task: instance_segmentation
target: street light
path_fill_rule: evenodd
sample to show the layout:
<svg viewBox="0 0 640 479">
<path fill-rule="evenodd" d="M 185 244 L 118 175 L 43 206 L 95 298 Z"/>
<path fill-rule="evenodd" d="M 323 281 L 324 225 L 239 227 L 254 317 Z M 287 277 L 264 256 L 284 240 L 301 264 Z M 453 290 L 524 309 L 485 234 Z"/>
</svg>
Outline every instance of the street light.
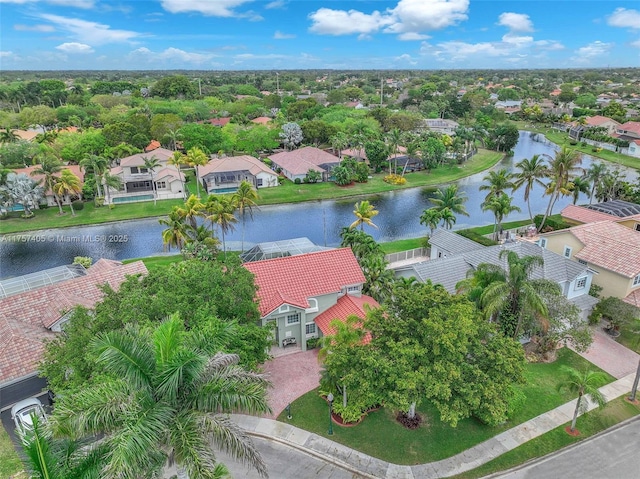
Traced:
<svg viewBox="0 0 640 479">
<path fill-rule="evenodd" d="M 332 405 L 334 398 L 333 394 L 329 393 L 327 397 L 327 398 L 329 405 L 329 426 L 328 435 L 333 435 L 332 418 Z"/>
</svg>

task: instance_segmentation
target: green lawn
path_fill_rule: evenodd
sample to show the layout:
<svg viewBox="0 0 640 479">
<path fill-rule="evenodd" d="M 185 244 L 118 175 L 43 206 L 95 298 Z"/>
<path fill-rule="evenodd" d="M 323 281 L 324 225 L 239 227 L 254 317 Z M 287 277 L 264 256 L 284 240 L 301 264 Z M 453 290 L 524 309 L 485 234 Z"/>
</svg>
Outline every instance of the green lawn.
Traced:
<svg viewBox="0 0 640 479">
<path fill-rule="evenodd" d="M 424 237 L 415 238 L 398 240 L 388 242 L 380 243 L 380 245 L 385 254 L 389 254 L 397 252 L 405 251 L 423 247 Z"/>
<path fill-rule="evenodd" d="M 468 419 L 460 422 L 455 429 L 439 421 L 435 408 L 429 404 L 423 404 L 418 411 L 425 419 L 419 430 L 409 431 L 395 421 L 393 413 L 385 408 L 369 414 L 358 426 L 346 428 L 335 425 L 331 439 L 362 452 L 389 462 L 408 465 L 436 461 L 456 454 L 492 437 L 501 432 L 573 399 L 571 395 L 565 392 L 557 392 L 557 385 L 562 379 L 559 369 L 562 364 L 580 368 L 588 367 L 598 369 L 569 349 L 559 350 L 558 360 L 550 364 L 528 364 L 526 370 L 527 384 L 522 388 L 527 397 L 526 405 L 513 419 L 498 427 L 489 427 L 474 419 Z M 292 403 L 292 413 L 293 417 L 290 421 L 286 419 L 286 412 L 280 415 L 279 420 L 326 437 L 328 436 L 328 419 L 327 404 L 314 390 L 304 395 Z M 614 377 L 608 376 L 608 381 L 613 381 Z"/>
<path fill-rule="evenodd" d="M 636 320 L 633 324 L 628 325 L 624 325 L 621 329 L 621 335 L 617 339 L 617 341 L 626 347 L 640 354 L 640 320 Z"/>
<path fill-rule="evenodd" d="M 26 475 L 24 472 L 24 467 L 5 429 L 0 424 L 0 479 L 7 479 L 11 477 L 16 478 L 26 479 Z"/>
<path fill-rule="evenodd" d="M 167 267 L 171 264 L 179 262 L 183 260 L 182 255 L 178 254 L 173 255 L 161 256 L 154 256 L 142 258 L 135 258 L 124 260 L 123 263 L 127 264 L 135 261 L 142 260 L 145 265 L 150 272 Z"/>
<path fill-rule="evenodd" d="M 577 428 L 581 433 L 577 438 L 566 433 L 563 426 L 557 428 L 524 444 L 473 470 L 453 477 L 453 479 L 476 479 L 499 471 L 503 471 L 519 465 L 529 460 L 541 457 L 567 446 L 585 439 L 627 419 L 631 418 L 640 414 L 640 408 L 631 404 L 620 397 L 610 402 L 601 410 L 595 410 L 588 413 L 578 419 Z"/>
</svg>

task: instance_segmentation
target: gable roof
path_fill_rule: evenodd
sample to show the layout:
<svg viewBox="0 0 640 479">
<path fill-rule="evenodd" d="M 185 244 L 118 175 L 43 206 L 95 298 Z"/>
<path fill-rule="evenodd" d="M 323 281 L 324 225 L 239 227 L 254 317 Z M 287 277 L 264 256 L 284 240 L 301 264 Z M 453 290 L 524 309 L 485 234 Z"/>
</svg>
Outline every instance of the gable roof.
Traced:
<svg viewBox="0 0 640 479">
<path fill-rule="evenodd" d="M 154 157 L 161 163 L 165 163 L 173 156 L 174 152 L 170 150 L 161 147 L 148 152 L 140 153 L 133 155 L 120 159 L 120 166 L 124 167 L 139 166 L 144 166 L 144 159 L 150 159 Z"/>
<path fill-rule="evenodd" d="M 585 118 L 586 124 L 590 126 L 598 126 L 604 124 L 608 122 L 612 123 L 616 125 L 616 126 L 621 124 L 620 123 L 610 118 L 604 116 L 598 115 L 597 115 Z"/>
<path fill-rule="evenodd" d="M 640 232 L 631 229 L 612 221 L 602 221 L 573 227 L 560 232 L 568 232 L 577 238 L 585 246 L 575 254 L 576 258 L 617 273 L 629 278 L 633 278 L 640 273 Z"/>
<path fill-rule="evenodd" d="M 211 125 L 220 127 L 224 126 L 230 122 L 231 118 L 229 117 L 224 117 L 222 118 L 214 118 L 204 121 L 206 122 L 211 124 Z"/>
<path fill-rule="evenodd" d="M 272 118 L 268 117 L 260 116 L 262 117 L 258 117 L 251 120 L 252 123 L 260 124 L 264 125 L 267 124 L 272 121 Z"/>
<path fill-rule="evenodd" d="M 613 220 L 615 217 L 607 213 L 576 205 L 567 205 L 561 212 L 562 217 L 569 220 L 581 223 L 588 223 L 606 220 Z"/>
<path fill-rule="evenodd" d="M 23 173 L 35 181 L 39 183 L 44 179 L 45 175 L 36 174 L 35 176 L 31 173 L 42 165 L 35 165 L 24 168 L 20 168 L 12 170 L 17 174 Z M 78 177 L 81 183 L 84 182 L 84 172 L 79 165 L 63 165 L 62 170 L 66 169 L 71 171 L 76 177 Z M 51 194 L 52 192 L 50 190 L 45 192 L 45 194 Z M 61 173 L 57 173 L 53 176 L 59 177 Z"/>
<path fill-rule="evenodd" d="M 450 252 L 452 254 L 462 254 L 483 248 L 483 246 L 478 243 L 456 233 L 444 229 L 438 228 L 429 239 L 429 243 L 434 246 L 439 247 Z"/>
<path fill-rule="evenodd" d="M 629 121 L 625 123 L 620 125 L 619 125 L 617 129 L 623 131 L 627 131 L 635 133 L 639 135 L 640 135 L 640 122 L 634 121 Z"/>
<path fill-rule="evenodd" d="M 311 169 L 321 172 L 325 171 L 321 165 L 339 164 L 340 160 L 339 158 L 318 148 L 312 147 L 304 147 L 299 149 L 275 154 L 269 156 L 273 163 L 295 175 L 306 174 Z"/>
<path fill-rule="evenodd" d="M 155 140 L 151 140 L 151 142 L 144 148 L 145 152 L 149 152 L 157 149 L 161 147 L 161 143 L 159 141 Z"/>
<path fill-rule="evenodd" d="M 243 155 L 241 156 L 227 157 L 210 160 L 206 165 L 199 167 L 199 173 L 201 178 L 209 174 L 214 173 L 238 171 L 248 171 L 254 176 L 261 172 L 276 176 L 278 175 L 258 159 L 248 155 Z"/>
<path fill-rule="evenodd" d="M 340 292 L 343 287 L 350 285 L 358 285 L 365 282 L 364 276 L 350 248 L 341 248 L 332 250 L 322 251 L 287 257 L 277 258 L 242 264 L 245 268 L 254 274 L 256 283 L 258 287 L 257 296 L 259 303 L 260 314 L 264 317 L 283 304 L 289 304 L 302 308 L 309 308 L 308 298 L 327 294 Z"/>
<path fill-rule="evenodd" d="M 86 275 L 7 297 L 0 300 L 0 383 L 35 372 L 43 351 L 42 340 L 56 336 L 49 329 L 57 323 L 72 308 L 79 305 L 91 308 L 104 296 L 99 286 L 106 283 L 114 289 L 118 288 L 128 275 L 146 274 L 147 270 L 143 262 L 138 261 L 125 265 L 119 262 L 105 259 L 101 259 L 88 269 Z"/>
<path fill-rule="evenodd" d="M 346 294 L 337 299 L 337 303 L 316 317 L 314 321 L 325 337 L 336 333 L 336 331 L 330 324 L 335 318 L 345 323 L 349 316 L 354 315 L 364 320 L 366 313 L 365 306 L 372 309 L 379 308 L 379 303 L 372 297 L 365 295 L 357 296 Z M 362 343 L 365 344 L 369 343 L 371 339 L 371 335 L 368 331 L 363 338 Z M 361 326 L 362 322 L 357 325 Z"/>
</svg>

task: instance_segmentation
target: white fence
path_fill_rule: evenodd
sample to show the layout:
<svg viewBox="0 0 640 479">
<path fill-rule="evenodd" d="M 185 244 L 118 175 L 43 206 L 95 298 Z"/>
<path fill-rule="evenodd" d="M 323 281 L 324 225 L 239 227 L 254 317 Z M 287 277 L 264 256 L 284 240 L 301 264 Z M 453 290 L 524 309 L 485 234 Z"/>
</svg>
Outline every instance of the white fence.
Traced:
<svg viewBox="0 0 640 479">
<path fill-rule="evenodd" d="M 426 257 L 430 256 L 430 248 L 415 248 L 415 249 L 398 252 L 389 254 L 385 256 L 386 262 L 392 263 L 409 260 L 416 258 Z"/>
</svg>

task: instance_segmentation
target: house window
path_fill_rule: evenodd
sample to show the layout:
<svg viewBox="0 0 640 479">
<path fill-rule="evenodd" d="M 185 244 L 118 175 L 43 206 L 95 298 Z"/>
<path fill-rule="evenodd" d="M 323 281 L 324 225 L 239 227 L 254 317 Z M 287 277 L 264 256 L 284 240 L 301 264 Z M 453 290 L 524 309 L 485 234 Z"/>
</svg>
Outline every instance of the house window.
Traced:
<svg viewBox="0 0 640 479">
<path fill-rule="evenodd" d="M 131 174 L 135 174 L 139 173 L 139 171 L 138 167 L 130 167 Z"/>
<path fill-rule="evenodd" d="M 263 179 L 259 178 L 256 181 L 256 186 L 259 187 L 263 186 Z"/>
<path fill-rule="evenodd" d="M 564 253 L 563 253 L 566 258 L 571 258 L 572 248 L 568 246 L 565 246 L 564 249 Z"/>
<path fill-rule="evenodd" d="M 580 259 L 578 259 L 578 262 L 581 264 L 586 265 L 588 264 L 587 261 Z"/>
<path fill-rule="evenodd" d="M 156 187 L 159 188 L 165 189 L 166 187 L 166 182 L 164 181 L 159 181 L 161 182 L 156 182 Z"/>
<path fill-rule="evenodd" d="M 633 286 L 639 286 L 640 284 L 640 274 L 636 276 L 633 281 Z"/>
<path fill-rule="evenodd" d="M 539 243 L 540 247 L 545 248 L 546 248 L 547 242 L 546 238 L 541 238 L 539 241 Z"/>
<path fill-rule="evenodd" d="M 636 231 L 640 231 L 640 223 L 636 223 L 635 225 L 635 229 Z"/>
<path fill-rule="evenodd" d="M 307 323 L 305 326 L 306 334 L 309 335 L 316 334 L 316 324 L 314 323 Z"/>
<path fill-rule="evenodd" d="M 286 320 L 287 318 L 287 325 L 298 324 L 300 321 L 300 313 L 293 313 L 295 314 L 291 314 L 287 315 Z"/>
<path fill-rule="evenodd" d="M 576 285 L 576 289 L 582 289 L 586 287 L 587 281 L 587 277 L 583 277 L 578 279 Z"/>
<path fill-rule="evenodd" d="M 140 168 L 140 173 L 144 173 L 145 174 L 149 172 L 150 171 L 146 168 Z"/>
</svg>

